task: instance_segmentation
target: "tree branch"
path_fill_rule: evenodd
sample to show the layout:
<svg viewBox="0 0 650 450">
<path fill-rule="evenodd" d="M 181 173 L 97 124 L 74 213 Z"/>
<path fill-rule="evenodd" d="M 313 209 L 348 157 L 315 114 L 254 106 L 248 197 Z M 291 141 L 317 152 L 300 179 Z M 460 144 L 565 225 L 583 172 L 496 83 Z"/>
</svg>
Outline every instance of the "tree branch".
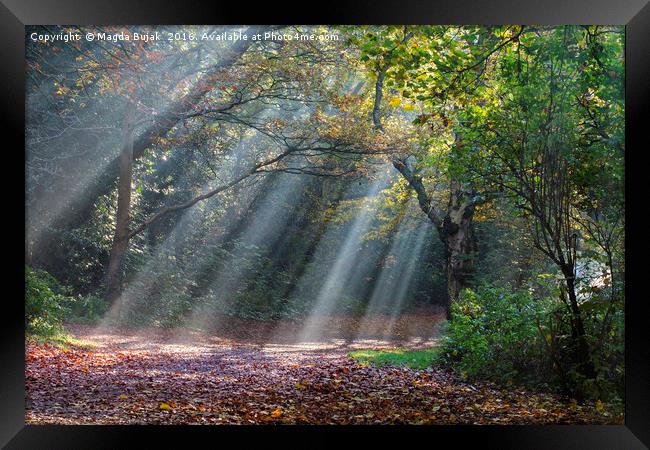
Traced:
<svg viewBox="0 0 650 450">
<path fill-rule="evenodd" d="M 288 149 L 273 158 L 257 164 L 234 179 L 227 183 L 219 186 L 205 193 L 195 197 L 185 202 L 167 207 L 162 209 L 148 218 L 136 228 L 129 232 L 127 239 L 130 239 L 144 230 L 148 226 L 162 217 L 172 212 L 188 208 L 203 200 L 207 199 L 234 186 L 250 176 L 261 171 L 260 169 L 273 164 L 279 161 L 291 153 L 293 149 Z"/>
<path fill-rule="evenodd" d="M 396 170 L 398 170 L 416 193 L 419 205 L 422 210 L 433 223 L 439 231 L 442 229 L 443 222 L 424 186 L 421 178 L 412 170 L 408 166 L 405 159 L 394 156 L 392 159 L 392 163 Z M 375 98 L 373 108 L 373 121 L 375 129 L 382 134 L 383 130 L 381 119 L 380 107 L 383 96 L 383 83 L 388 65 L 384 64 L 379 70 L 375 87 Z"/>
</svg>

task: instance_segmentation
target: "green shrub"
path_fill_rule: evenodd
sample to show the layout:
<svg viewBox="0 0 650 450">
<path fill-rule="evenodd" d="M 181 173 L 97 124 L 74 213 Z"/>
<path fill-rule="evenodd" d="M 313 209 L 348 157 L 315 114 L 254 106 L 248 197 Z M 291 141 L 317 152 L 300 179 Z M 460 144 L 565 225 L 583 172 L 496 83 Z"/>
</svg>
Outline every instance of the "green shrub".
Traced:
<svg viewBox="0 0 650 450">
<path fill-rule="evenodd" d="M 544 343 L 538 327 L 539 320 L 543 315 L 548 301 L 533 299 L 527 291 L 512 291 L 507 289 L 484 286 L 475 291 L 467 289 L 463 292 L 459 301 L 452 305 L 451 319 L 446 325 L 442 342 L 441 359 L 454 368 L 463 376 L 495 379 L 502 382 L 523 381 L 534 379 L 547 370 L 544 355 Z"/>
<path fill-rule="evenodd" d="M 84 323 L 94 323 L 100 319 L 106 311 L 106 302 L 100 297 L 95 295 L 73 296 L 71 288 L 62 285 L 51 275 L 45 271 L 35 269 L 25 266 L 25 323 L 27 334 L 44 337 L 53 337 L 64 333 L 63 322 Z"/>
<path fill-rule="evenodd" d="M 458 302 L 452 305 L 451 320 L 446 322 L 441 343 L 440 360 L 467 378 L 484 378 L 503 383 L 519 382 L 533 383 L 538 387 L 544 384 L 574 397 L 604 400 L 614 404 L 622 403 L 624 388 L 624 310 L 620 305 L 614 304 L 610 306 L 606 298 L 599 297 L 608 293 L 592 293 L 581 305 L 586 335 L 596 372 L 596 378 L 587 379 L 577 371 L 578 363 L 569 325 L 569 313 L 564 305 L 554 297 L 536 298 L 527 291 L 485 285 L 473 290 L 467 289 L 463 291 Z M 606 316 L 611 322 L 609 328 L 602 328 Z"/>
<path fill-rule="evenodd" d="M 27 333 L 39 336 L 54 336 L 63 332 L 62 323 L 67 313 L 67 306 L 70 302 L 69 291 L 63 287 L 50 275 L 46 271 L 36 270 L 26 266 L 25 271 L 25 324 Z"/>
<path fill-rule="evenodd" d="M 580 306 L 585 329 L 585 335 L 590 351 L 591 360 L 597 375 L 593 379 L 587 378 L 578 372 L 574 356 L 575 350 L 570 339 L 571 330 L 568 324 L 570 319 L 568 313 L 560 309 L 555 313 L 561 320 L 555 319 L 554 347 L 563 375 L 565 388 L 570 391 L 577 392 L 584 397 L 606 401 L 610 403 L 622 403 L 625 389 L 624 378 L 625 367 L 624 324 L 624 307 L 622 298 L 617 298 L 612 302 L 609 289 L 590 291 L 588 296 L 583 297 Z"/>
</svg>

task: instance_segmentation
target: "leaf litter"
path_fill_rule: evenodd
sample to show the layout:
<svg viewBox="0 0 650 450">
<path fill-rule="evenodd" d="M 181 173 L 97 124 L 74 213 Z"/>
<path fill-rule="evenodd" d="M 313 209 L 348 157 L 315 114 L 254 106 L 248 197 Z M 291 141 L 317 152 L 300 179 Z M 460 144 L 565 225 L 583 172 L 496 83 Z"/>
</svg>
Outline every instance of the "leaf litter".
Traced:
<svg viewBox="0 0 650 450">
<path fill-rule="evenodd" d="M 49 344 L 26 343 L 26 423 L 31 424 L 601 424 L 622 423 L 623 418 L 608 411 L 602 403 L 582 405 L 550 393 L 526 391 L 516 387 L 500 387 L 488 382 L 467 382 L 444 368 L 433 367 L 422 370 L 391 366 L 371 366 L 359 363 L 347 355 L 348 345 L 335 344 L 318 346 L 282 345 L 265 345 L 221 339 L 198 334 L 185 342 L 108 330 L 100 331 L 80 328 L 75 331 L 98 344 L 94 349 L 75 347 L 64 349 Z"/>
</svg>

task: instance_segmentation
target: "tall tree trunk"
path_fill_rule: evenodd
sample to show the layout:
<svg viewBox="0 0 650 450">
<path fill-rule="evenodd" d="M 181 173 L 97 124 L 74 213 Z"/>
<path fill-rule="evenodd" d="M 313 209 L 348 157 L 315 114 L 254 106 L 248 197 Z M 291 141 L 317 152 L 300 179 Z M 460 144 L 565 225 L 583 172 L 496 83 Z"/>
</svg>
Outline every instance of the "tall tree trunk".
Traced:
<svg viewBox="0 0 650 450">
<path fill-rule="evenodd" d="M 422 180 L 408 165 L 404 160 L 395 159 L 392 164 L 408 182 L 412 189 L 416 192 L 419 206 L 435 226 L 445 249 L 447 284 L 447 298 L 445 302 L 446 317 L 450 319 L 450 307 L 453 302 L 457 301 L 461 290 L 467 286 L 474 267 L 475 240 L 472 231 L 472 222 L 475 206 L 472 190 L 465 190 L 460 182 L 455 181 L 451 182 L 450 198 L 447 209 L 444 215 L 435 207 L 425 189 Z"/>
<path fill-rule="evenodd" d="M 119 170 L 118 197 L 115 230 L 109 260 L 106 278 L 105 300 L 112 306 L 120 296 L 121 286 L 120 274 L 123 258 L 127 248 L 129 239 L 129 226 L 132 186 L 133 164 L 133 141 L 134 115 L 135 109 L 133 104 L 129 102 L 126 107 L 123 130 L 122 150 L 119 159 Z M 119 305 L 117 305 L 117 313 L 119 316 Z"/>
<path fill-rule="evenodd" d="M 472 191 L 464 190 L 462 184 L 456 180 L 451 181 L 450 200 L 445 214 L 436 207 L 431 196 L 426 190 L 422 179 L 416 171 L 408 166 L 408 157 L 395 156 L 392 161 L 393 165 L 407 181 L 416 194 L 420 208 L 427 216 L 438 230 L 438 234 L 445 247 L 447 281 L 446 318 L 450 319 L 450 309 L 452 302 L 457 301 L 461 291 L 467 284 L 474 267 L 474 255 L 475 247 L 472 232 L 472 221 L 475 205 Z M 383 96 L 383 84 L 388 66 L 387 62 L 383 67 L 379 68 L 375 85 L 375 96 L 372 114 L 373 122 L 376 130 L 383 132 L 381 121 L 381 103 Z M 455 133 L 455 146 L 463 145 L 459 135 Z M 413 35 L 409 34 L 404 37 L 404 42 L 408 41 Z"/>
<path fill-rule="evenodd" d="M 451 191 L 448 209 L 440 230 L 441 238 L 445 246 L 447 285 L 448 296 L 446 306 L 446 317 L 450 319 L 450 308 L 452 303 L 458 300 L 461 290 L 466 287 L 474 269 L 474 256 L 475 248 L 472 230 L 472 223 L 474 208 L 471 192 L 463 191 L 461 185 L 453 180 L 451 184 Z"/>
</svg>

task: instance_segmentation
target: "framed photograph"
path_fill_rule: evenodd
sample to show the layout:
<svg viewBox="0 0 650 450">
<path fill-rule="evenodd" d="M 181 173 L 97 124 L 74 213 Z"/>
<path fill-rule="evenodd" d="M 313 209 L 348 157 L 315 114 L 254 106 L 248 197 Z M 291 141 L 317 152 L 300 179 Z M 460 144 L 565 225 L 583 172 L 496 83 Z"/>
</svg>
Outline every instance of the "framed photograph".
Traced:
<svg viewBox="0 0 650 450">
<path fill-rule="evenodd" d="M 26 216 L 16 233 L 6 235 L 25 267 L 8 264 L 16 294 L 6 296 L 3 328 L 0 443 L 7 448 L 123 448 L 142 438 L 151 447 L 233 437 L 242 443 L 255 436 L 283 446 L 295 438 L 333 445 L 353 434 L 371 445 L 389 438 L 398 444 L 411 437 L 496 448 L 644 449 L 650 445 L 648 343 L 642 291 L 644 207 L 643 129 L 648 109 L 650 7 L 643 0 L 575 2 L 351 2 L 324 5 L 309 14 L 304 6 L 156 2 L 56 2 L 4 0 L 0 6 L 4 124 L 17 143 L 7 146 L 6 201 Z"/>
</svg>

